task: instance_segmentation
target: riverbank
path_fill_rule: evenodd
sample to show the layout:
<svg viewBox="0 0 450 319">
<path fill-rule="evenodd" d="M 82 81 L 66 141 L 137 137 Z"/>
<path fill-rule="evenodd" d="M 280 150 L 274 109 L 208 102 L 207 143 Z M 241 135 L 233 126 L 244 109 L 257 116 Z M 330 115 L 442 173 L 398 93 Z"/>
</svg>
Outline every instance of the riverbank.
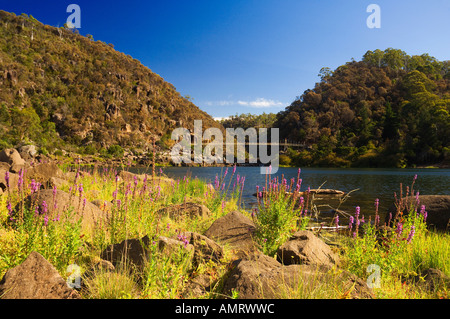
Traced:
<svg viewBox="0 0 450 319">
<path fill-rule="evenodd" d="M 242 209 L 242 187 L 247 181 L 232 168 L 224 169 L 212 183 L 187 175 L 182 178 L 173 179 L 163 176 L 158 169 L 155 177 L 123 172 L 119 175 L 116 169 L 106 168 L 92 172 L 78 163 L 73 170 L 60 170 L 52 166 L 60 184 L 47 184 L 48 192 L 27 177 L 14 180 L 11 172 L 9 187 L 0 199 L 0 256 L 0 279 L 10 270 L 23 265 L 30 256 L 44 262 L 31 253 L 37 252 L 54 267 L 64 281 L 68 276 L 68 265 L 78 265 L 83 283 L 76 291 L 80 298 L 243 298 L 249 297 L 298 298 L 446 298 L 448 289 L 446 278 L 450 273 L 448 267 L 450 238 L 447 234 L 428 232 L 420 219 L 403 222 L 404 231 L 399 235 L 399 228 L 395 227 L 381 235 L 374 229 L 362 227 L 368 223 L 352 212 L 353 219 L 360 221 L 359 229 L 345 229 L 339 233 L 316 229 L 304 238 L 300 235 L 296 240 L 300 246 L 317 245 L 326 256 L 333 256 L 331 264 L 325 260 L 311 262 L 304 260 L 294 267 L 279 259 L 279 249 L 293 240 L 295 234 L 309 227 L 311 218 L 308 213 L 314 203 L 307 197 L 300 206 L 283 195 L 290 182 L 272 181 L 272 189 L 258 201 L 265 204 L 252 211 Z M 371 264 L 380 265 L 381 287 L 367 288 L 367 280 L 372 273 L 366 270 Z M 243 282 L 230 280 L 238 273 L 258 294 L 250 294 Z M 427 277 L 428 272 L 433 283 L 437 272 L 439 285 L 429 286 L 430 281 L 415 280 L 420 275 Z M 256 280 L 261 275 L 269 280 L 262 282 Z M 414 224 L 417 228 L 411 239 L 411 228 Z M 236 225 L 241 225 L 243 232 L 236 232 Z M 294 179 L 294 188 L 300 179 Z M 119 255 L 110 255 L 113 250 Z"/>
</svg>

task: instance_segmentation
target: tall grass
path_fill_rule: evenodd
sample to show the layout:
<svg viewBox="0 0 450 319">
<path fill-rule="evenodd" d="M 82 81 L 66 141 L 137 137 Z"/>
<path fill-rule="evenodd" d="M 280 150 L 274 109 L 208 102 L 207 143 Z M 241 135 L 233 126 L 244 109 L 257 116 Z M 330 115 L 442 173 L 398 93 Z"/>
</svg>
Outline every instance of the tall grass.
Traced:
<svg viewBox="0 0 450 319">
<path fill-rule="evenodd" d="M 299 168 L 297 179 L 291 179 L 289 185 L 287 180 L 282 176 L 281 181 L 277 178 L 271 179 L 269 174 L 266 175 L 266 184 L 261 189 L 257 185 L 256 192 L 258 200 L 258 207 L 251 212 L 256 225 L 256 239 L 265 254 L 270 256 L 274 256 L 278 247 L 286 241 L 291 235 L 297 231 L 305 228 L 309 220 L 308 210 L 309 192 L 306 192 L 307 198 L 305 199 L 300 191 L 302 181 L 300 178 L 300 170 Z"/>
<path fill-rule="evenodd" d="M 25 198 L 32 193 L 39 192 L 40 188 L 35 181 L 19 180 L 19 185 L 11 185 L 0 199 L 0 278 L 9 269 L 18 265 L 33 251 L 37 251 L 53 264 L 63 277 L 67 277 L 66 270 L 69 265 L 78 264 L 83 271 L 90 269 L 104 249 L 125 239 L 150 237 L 148 250 L 152 256 L 139 270 L 132 269 L 126 262 L 114 272 L 98 269 L 95 276 L 85 279 L 86 287 L 81 291 L 84 298 L 182 298 L 189 278 L 202 274 L 219 281 L 211 292 L 205 293 L 204 298 L 221 296 L 220 278 L 227 271 L 226 263 L 230 261 L 231 255 L 225 246 L 225 257 L 222 263 L 202 263 L 193 267 L 190 261 L 192 257 L 181 245 L 177 251 L 167 254 L 160 252 L 155 244 L 160 236 L 175 237 L 182 232 L 187 231 L 202 233 L 218 218 L 233 210 L 242 210 L 242 194 L 245 178 L 236 171 L 236 167 L 226 168 L 210 183 L 188 176 L 174 180 L 166 179 L 160 170 L 155 179 L 148 176 L 123 181 L 116 170 L 104 168 L 87 169 L 76 165 L 71 181 L 58 189 L 80 197 L 81 202 L 101 199 L 104 218 L 95 223 L 91 229 L 84 229 L 80 220 L 74 217 L 79 215 L 76 207 L 68 208 L 59 216 L 51 216 L 52 203 L 48 203 L 48 211 L 39 203 L 26 204 Z M 348 270 L 364 280 L 368 277 L 367 267 L 373 263 L 381 268 L 381 287 L 374 290 L 378 298 L 435 298 L 448 297 L 447 286 L 431 292 L 423 289 L 410 279 L 429 268 L 437 268 L 450 277 L 450 235 L 430 232 L 426 227 L 426 208 L 416 213 L 419 202 L 407 203 L 398 200 L 399 214 L 393 216 L 391 228 L 382 228 L 376 211 L 374 220 L 362 220 L 363 211 L 356 210 L 347 233 L 340 237 L 341 269 Z M 310 219 L 309 210 L 311 200 L 308 192 L 299 192 L 302 182 L 299 171 L 296 179 L 274 179 L 267 175 L 265 185 L 256 187 L 258 204 L 251 212 L 244 212 L 253 218 L 256 225 L 255 239 L 266 255 L 274 256 L 278 247 L 286 241 L 293 233 L 306 227 Z M 297 287 L 286 286 L 279 291 L 282 298 L 341 298 L 347 289 L 338 280 L 318 275 L 312 283 L 299 283 Z M 173 219 L 160 213 L 161 208 L 174 204 L 182 204 L 189 201 L 205 205 L 211 212 L 209 216 L 193 218 L 186 217 Z M 399 213 L 404 205 L 409 205 L 407 214 Z"/>
<path fill-rule="evenodd" d="M 175 237 L 183 231 L 204 232 L 214 220 L 232 210 L 237 210 L 244 179 L 236 179 L 234 166 L 233 173 L 217 176 L 215 184 L 209 184 L 201 180 L 187 176 L 181 179 L 172 180 L 164 177 L 161 170 L 155 179 L 148 176 L 126 180 L 120 178 L 117 170 L 105 168 L 99 169 L 84 168 L 78 165 L 72 174 L 72 180 L 58 189 L 80 197 L 81 208 L 84 202 L 100 199 L 102 203 L 100 207 L 105 217 L 97 222 L 89 229 L 83 229 L 80 219 L 74 218 L 77 214 L 77 207 L 70 207 L 56 217 L 51 214 L 51 206 L 44 212 L 40 207 L 42 203 L 26 203 L 25 198 L 29 195 L 40 192 L 40 187 L 33 181 L 22 181 L 18 189 L 10 187 L 5 196 L 0 197 L 0 278 L 9 269 L 18 265 L 33 251 L 41 253 L 60 273 L 65 279 L 67 267 L 72 264 L 78 264 L 83 271 L 90 268 L 103 250 L 112 244 L 118 243 L 126 239 L 148 237 L 155 243 L 160 236 Z M 190 261 L 184 250 L 169 254 L 158 253 L 155 245 L 151 245 L 152 258 L 148 262 L 138 273 L 131 272 L 129 266 L 122 267 L 113 274 L 98 270 L 99 276 L 86 280 L 88 289 L 83 290 L 84 297 L 91 298 L 175 298 L 179 297 L 185 283 L 196 270 L 187 267 Z M 193 201 L 207 206 L 212 214 L 203 218 L 181 218 L 173 219 L 159 213 L 161 208 L 174 204 L 181 204 L 187 201 Z M 208 264 L 208 273 L 225 271 L 225 266 L 221 264 Z M 199 265 L 204 273 L 205 265 Z M 140 285 L 130 284 L 137 281 Z"/>
</svg>

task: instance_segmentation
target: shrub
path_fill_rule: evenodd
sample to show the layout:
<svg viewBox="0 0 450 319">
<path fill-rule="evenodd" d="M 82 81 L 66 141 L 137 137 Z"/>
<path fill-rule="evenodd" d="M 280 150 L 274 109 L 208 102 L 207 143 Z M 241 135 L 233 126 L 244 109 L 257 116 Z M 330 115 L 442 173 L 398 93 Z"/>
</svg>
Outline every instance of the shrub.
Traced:
<svg viewBox="0 0 450 319">
<path fill-rule="evenodd" d="M 114 157 L 123 157 L 124 153 L 124 152 L 123 148 L 119 145 L 113 145 L 109 147 L 107 151 L 108 154 Z"/>
</svg>

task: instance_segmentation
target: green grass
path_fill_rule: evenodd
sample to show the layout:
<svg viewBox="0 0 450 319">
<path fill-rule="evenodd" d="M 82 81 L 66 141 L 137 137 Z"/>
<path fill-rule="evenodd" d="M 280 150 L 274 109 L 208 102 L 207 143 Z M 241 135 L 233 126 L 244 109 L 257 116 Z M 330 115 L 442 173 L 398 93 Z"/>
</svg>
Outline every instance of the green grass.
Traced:
<svg viewBox="0 0 450 319">
<path fill-rule="evenodd" d="M 188 176 L 179 180 L 163 182 L 141 181 L 116 181 L 116 171 L 107 170 L 92 172 L 85 167 L 79 176 L 59 189 L 79 195 L 89 201 L 100 199 L 114 204 L 102 208 L 107 217 L 104 221 L 93 225 L 93 229 L 83 229 L 81 221 L 73 218 L 78 212 L 69 208 L 57 219 L 48 219 L 26 207 L 11 223 L 8 206 L 15 207 L 30 193 L 29 181 L 25 181 L 21 192 L 7 192 L 0 197 L 0 279 L 7 270 L 18 265 L 33 251 L 39 252 L 67 279 L 67 265 L 75 264 L 85 271 L 98 261 L 101 252 L 110 245 L 128 239 L 148 236 L 155 242 L 159 236 L 172 237 L 183 231 L 203 232 L 218 218 L 234 210 L 240 210 L 253 219 L 257 227 L 255 239 L 267 255 L 274 256 L 278 247 L 295 232 L 306 227 L 309 220 L 308 209 L 312 206 L 311 199 L 307 196 L 301 200 L 298 192 L 300 180 L 268 180 L 256 211 L 246 212 L 241 209 L 241 190 L 244 180 L 227 171 L 212 184 Z M 399 236 L 398 227 L 394 226 L 392 234 L 384 234 L 386 246 L 377 241 L 377 228 L 366 223 L 358 229 L 339 236 L 340 247 L 336 249 L 342 259 L 338 269 L 349 271 L 365 281 L 371 274 L 366 270 L 370 264 L 379 266 L 381 278 L 380 287 L 373 290 L 376 298 L 448 298 L 448 286 L 441 286 L 431 291 L 424 288 L 421 282 L 413 282 L 412 278 L 428 268 L 437 268 L 450 277 L 450 235 L 427 230 L 422 215 L 410 214 L 402 219 L 403 231 Z M 83 298 L 105 299 L 138 298 L 182 298 L 188 280 L 198 275 L 206 275 L 215 283 L 212 291 L 205 294 L 202 298 L 222 297 L 220 280 L 227 271 L 227 266 L 235 257 L 229 248 L 224 247 L 225 256 L 219 264 L 211 261 L 194 266 L 190 261 L 191 256 L 182 248 L 171 254 L 160 253 L 153 243 L 149 247 L 152 257 L 139 270 L 125 263 L 114 272 L 98 269 L 94 277 L 87 279 L 81 293 Z M 297 287 L 280 284 L 279 294 L 281 298 L 344 298 L 350 289 L 337 280 L 336 269 L 324 275 L 318 273 L 312 283 L 299 283 Z M 187 199 L 206 205 L 212 212 L 205 218 L 181 218 L 174 220 L 157 212 L 167 205 L 184 203 Z M 415 228 L 415 235 L 408 242 L 408 237 L 413 224 Z M 285 195 L 286 191 L 293 192 L 293 196 Z"/>
</svg>

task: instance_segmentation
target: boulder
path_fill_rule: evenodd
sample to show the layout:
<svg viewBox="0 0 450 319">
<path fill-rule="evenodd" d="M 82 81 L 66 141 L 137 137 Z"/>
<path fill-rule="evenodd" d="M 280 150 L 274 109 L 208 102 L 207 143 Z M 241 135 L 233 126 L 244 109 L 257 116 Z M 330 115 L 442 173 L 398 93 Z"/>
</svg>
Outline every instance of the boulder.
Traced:
<svg viewBox="0 0 450 319">
<path fill-rule="evenodd" d="M 449 223 L 450 221 L 450 195 L 419 195 L 419 205 L 415 205 L 415 197 L 413 196 L 407 198 L 403 198 L 404 205 L 400 209 L 404 215 L 409 214 L 407 207 L 411 207 L 411 203 L 416 208 L 416 212 L 419 212 L 421 208 L 421 205 L 425 205 L 425 209 L 427 213 L 427 217 L 426 221 L 427 225 L 431 228 L 435 228 L 439 230 L 448 230 L 450 227 Z M 389 219 L 392 213 L 392 219 L 396 218 L 397 208 L 395 204 L 392 204 L 388 210 L 385 219 L 386 224 L 393 221 Z"/>
<path fill-rule="evenodd" d="M 127 239 L 119 243 L 111 245 L 102 252 L 100 256 L 103 259 L 111 262 L 116 268 L 120 265 L 133 265 L 140 269 L 142 269 L 151 256 L 151 249 L 150 244 L 152 244 L 148 236 L 145 236 L 140 239 Z M 171 255 L 178 251 L 180 247 L 184 247 L 192 259 L 194 251 L 194 247 L 187 243 L 174 239 L 160 236 L 157 243 L 158 249 L 161 252 L 167 255 Z"/>
<path fill-rule="evenodd" d="M 45 202 L 48 208 L 47 213 L 50 219 L 56 218 L 59 214 L 60 219 L 71 217 L 72 220 L 77 220 L 82 217 L 82 227 L 83 231 L 91 231 L 97 222 L 98 223 L 106 216 L 98 207 L 78 196 L 59 190 L 58 189 L 54 195 L 53 189 L 44 189 L 30 195 L 25 198 L 25 207 L 33 211 L 35 211 L 36 204 L 41 215 L 45 208 L 43 204 Z M 18 203 L 13 212 L 16 217 L 20 211 L 20 205 Z M 71 214 L 67 214 L 70 210 Z M 55 207 L 55 202 L 56 204 L 56 210 Z"/>
<path fill-rule="evenodd" d="M 23 263 L 7 271 L 0 283 L 0 295 L 2 299 L 82 299 L 77 291 L 70 288 L 65 280 L 60 276 L 58 272 L 43 256 L 36 252 L 32 252 Z"/>
<path fill-rule="evenodd" d="M 339 263 L 339 256 L 333 252 L 328 245 L 310 231 L 303 230 L 294 233 L 288 241 L 278 248 L 277 253 L 277 259 L 285 265 L 296 264 L 319 265 L 332 266 Z"/>
<path fill-rule="evenodd" d="M 44 188 L 53 188 L 53 186 L 59 187 L 66 183 L 65 179 L 65 174 L 58 166 L 55 162 L 47 162 L 43 163 L 36 164 L 30 167 L 25 171 L 24 178 L 29 180 L 33 179 L 37 182 L 41 183 Z"/>
<path fill-rule="evenodd" d="M 10 191 L 13 191 L 17 189 L 18 187 L 19 175 L 8 171 L 6 170 L 0 169 L 0 188 L 5 192 L 7 192 L 7 188 L 6 173 L 8 172 L 9 178 L 9 187 Z"/>
<path fill-rule="evenodd" d="M 182 239 L 186 239 L 188 243 L 194 247 L 194 263 L 198 265 L 203 262 L 213 261 L 218 263 L 223 257 L 223 248 L 215 242 L 209 238 L 200 234 L 193 232 L 182 232 L 175 237 L 179 240 Z"/>
<path fill-rule="evenodd" d="M 444 289 L 446 292 L 450 286 L 450 277 L 446 276 L 443 272 L 438 269 L 433 268 L 429 268 L 424 270 L 418 275 L 413 278 L 413 282 L 418 283 L 426 289 L 430 291 L 435 291 L 439 289 Z"/>
<path fill-rule="evenodd" d="M 167 255 L 172 255 L 176 253 L 180 250 L 180 247 L 184 247 L 187 252 L 189 253 L 190 257 L 189 259 L 192 259 L 194 252 L 194 247 L 187 241 L 183 240 L 179 240 L 162 236 L 160 236 L 158 240 L 158 248 L 160 252 L 162 252 Z"/>
<path fill-rule="evenodd" d="M 333 297 L 327 294 L 336 294 L 335 287 L 340 287 L 341 297 L 358 298 L 372 298 L 373 294 L 364 281 L 349 273 L 344 271 L 340 271 L 336 272 L 326 267 L 314 265 L 283 265 L 274 259 L 262 254 L 255 254 L 236 261 L 230 266 L 231 270 L 224 276 L 223 289 L 223 294 L 230 297 L 235 292 L 240 299 L 273 299 L 302 298 L 319 297 L 311 294 L 320 292 L 327 287 L 330 292 L 318 296 L 324 298 L 328 298 Z"/>
<path fill-rule="evenodd" d="M 150 240 L 148 236 L 145 236 L 140 239 L 127 239 L 119 243 L 111 245 L 104 250 L 101 254 L 100 257 L 105 260 L 110 262 L 116 267 L 122 264 L 132 264 L 138 267 L 138 268 L 142 268 L 149 257 L 149 253 L 148 246 L 150 244 Z"/>
<path fill-rule="evenodd" d="M 12 148 L 10 149 L 5 149 L 0 152 L 0 162 L 5 162 L 10 165 L 10 171 L 14 173 L 18 173 L 20 170 L 24 168 L 26 163 L 24 159 L 22 158 L 17 150 Z"/>
<path fill-rule="evenodd" d="M 22 158 L 26 160 L 30 160 L 34 158 L 38 155 L 38 152 L 36 146 L 32 145 L 25 145 L 18 148 L 18 151 Z"/>
<path fill-rule="evenodd" d="M 158 211 L 158 214 L 163 215 L 167 215 L 172 219 L 177 220 L 181 218 L 204 218 L 210 215 L 210 211 L 205 205 L 199 204 L 192 202 L 184 202 L 186 203 L 171 205 L 163 208 Z"/>
<path fill-rule="evenodd" d="M 204 234 L 207 237 L 222 244 L 227 244 L 232 248 L 242 252 L 249 252 L 258 250 L 257 244 L 253 240 L 253 234 L 256 229 L 256 227 L 252 220 L 237 211 L 233 211 L 215 221 Z"/>
<path fill-rule="evenodd" d="M 217 281 L 208 274 L 204 273 L 205 274 L 196 275 L 195 277 L 191 278 L 187 281 L 181 294 L 181 298 L 186 299 L 195 299 L 202 298 L 204 299 L 207 294 L 211 291 L 213 286 Z"/>
</svg>

